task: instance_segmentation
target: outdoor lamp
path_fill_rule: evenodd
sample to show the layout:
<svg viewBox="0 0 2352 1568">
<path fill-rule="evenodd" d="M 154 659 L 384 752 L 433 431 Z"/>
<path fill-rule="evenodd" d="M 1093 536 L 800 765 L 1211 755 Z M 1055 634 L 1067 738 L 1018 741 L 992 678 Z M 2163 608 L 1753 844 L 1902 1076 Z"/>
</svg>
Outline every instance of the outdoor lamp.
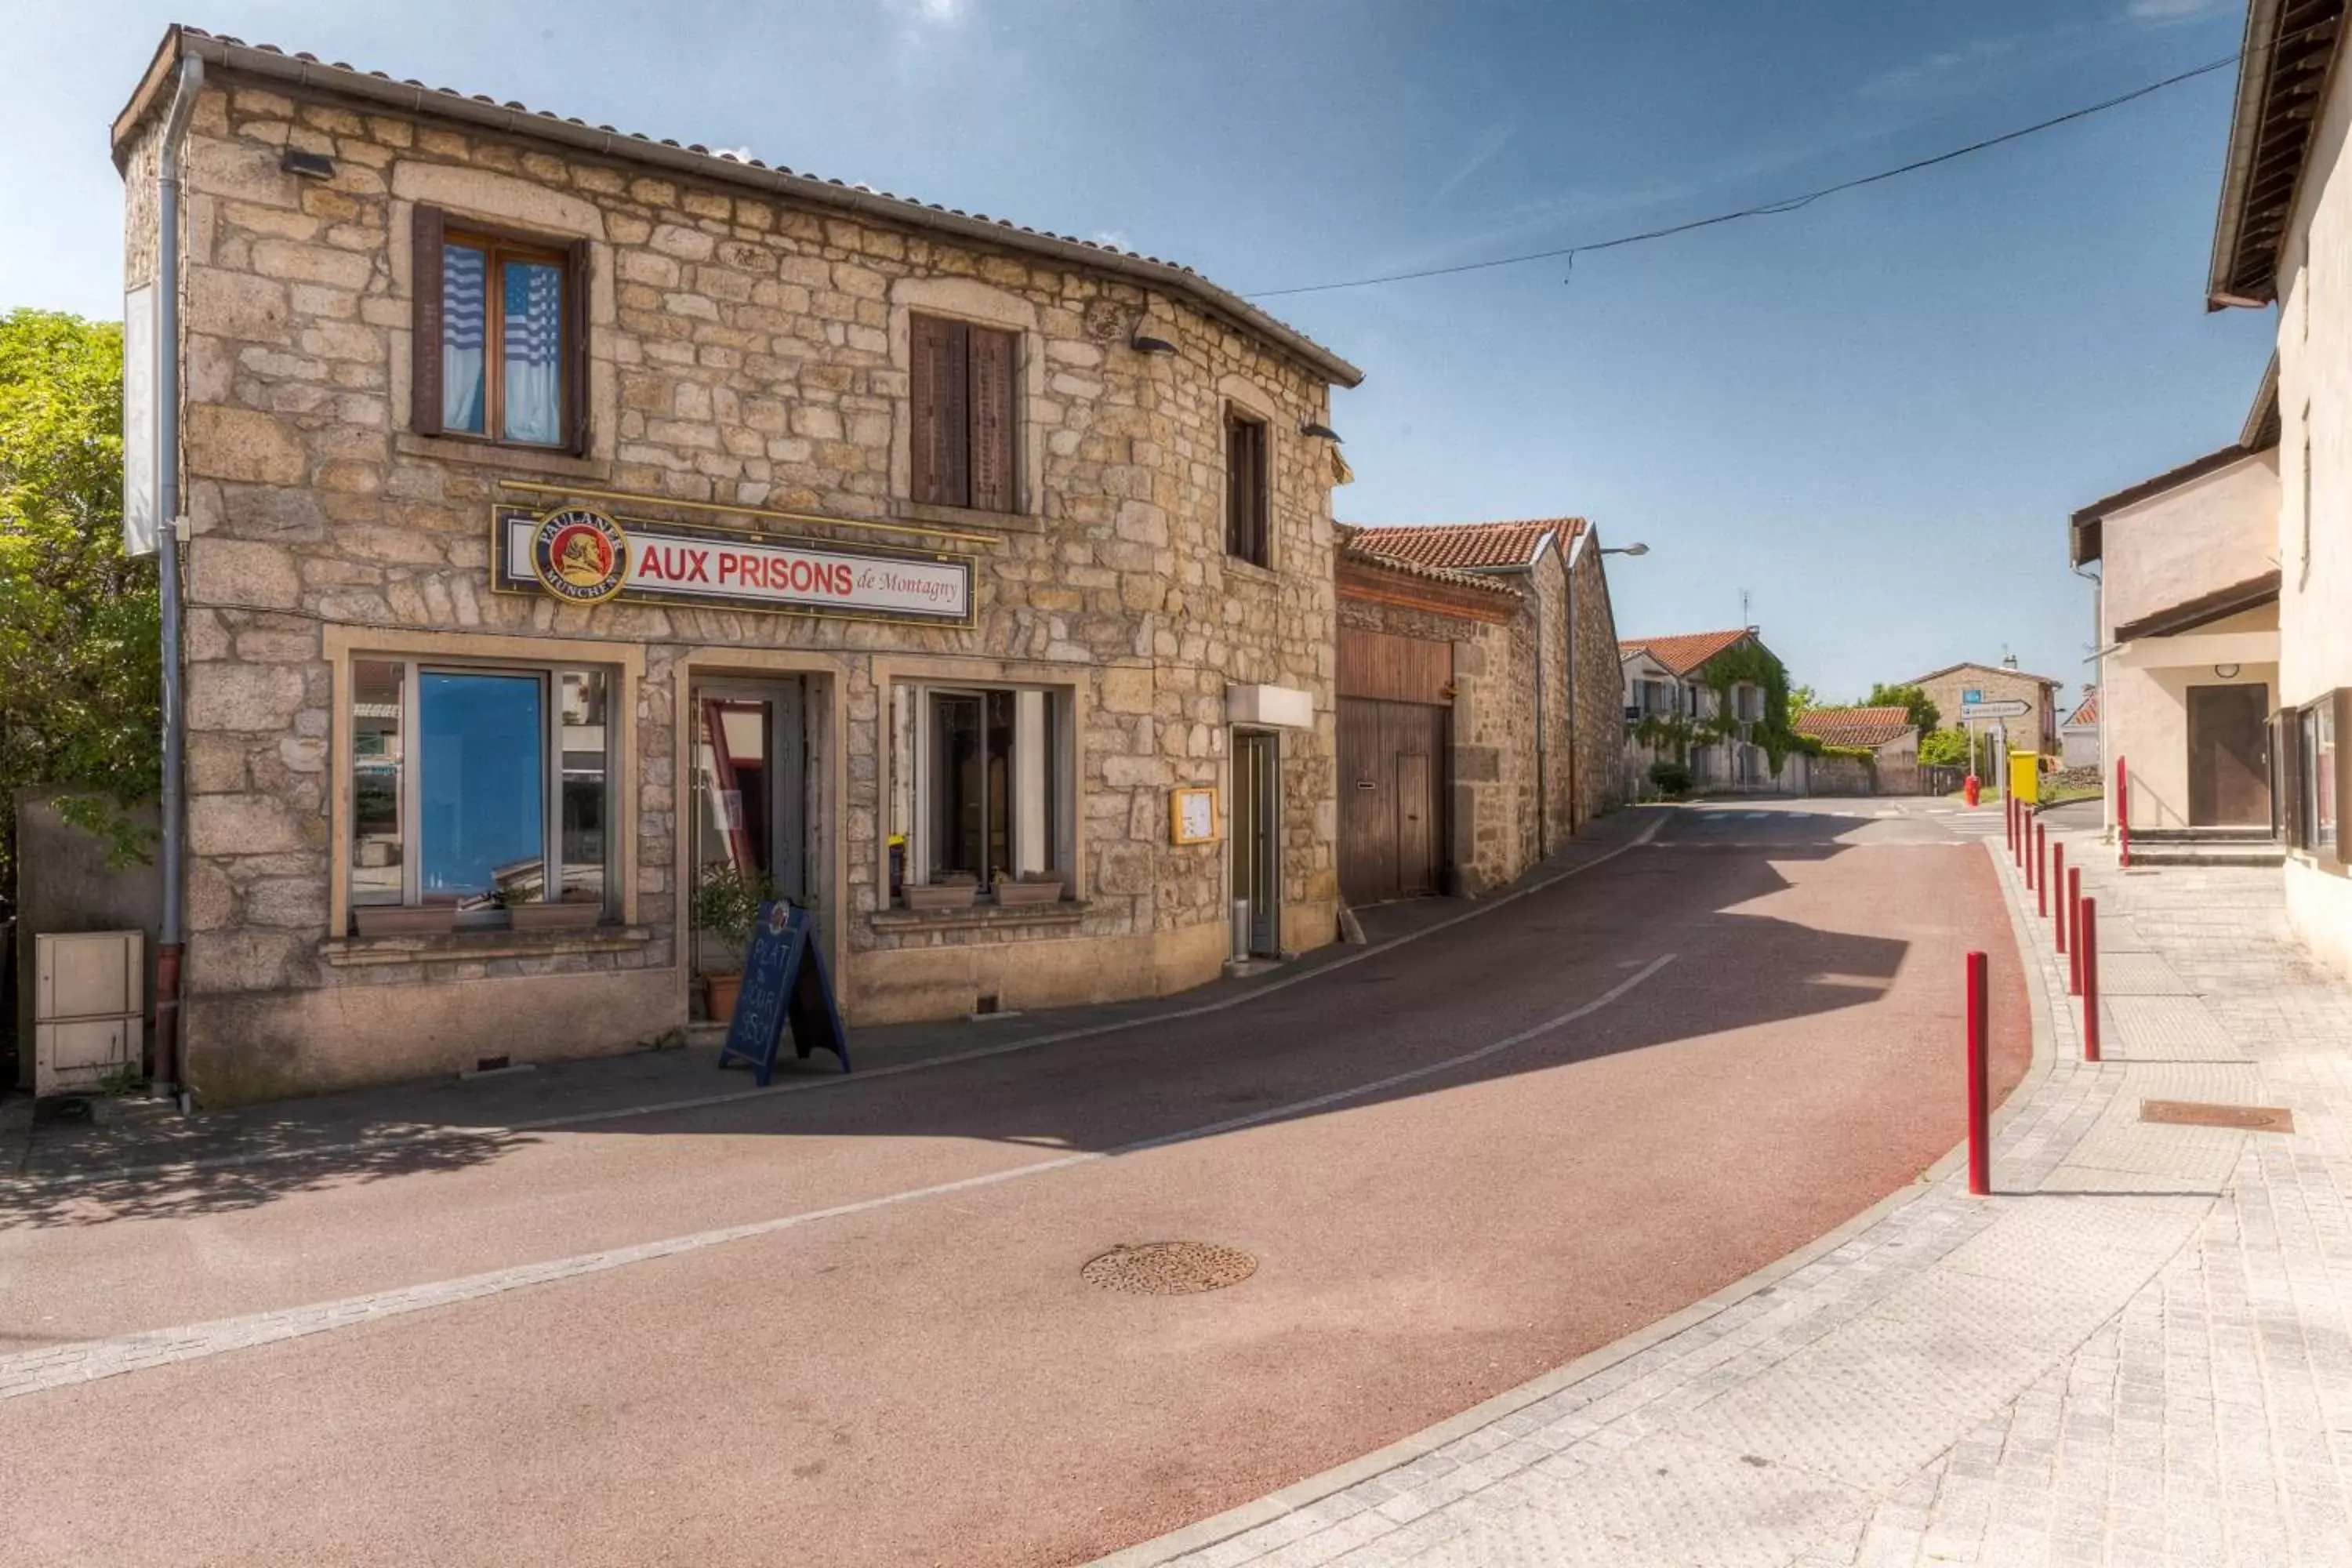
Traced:
<svg viewBox="0 0 2352 1568">
<path fill-rule="evenodd" d="M 333 160 L 325 154 L 301 151 L 289 147 L 282 153 L 280 162 L 281 170 L 302 178 L 323 181 L 331 180 L 336 173 Z"/>
<path fill-rule="evenodd" d="M 1173 354 L 1178 352 L 1174 344 L 1159 338 L 1139 334 L 1131 338 L 1129 347 L 1136 352 L 1148 354 Z"/>
<path fill-rule="evenodd" d="M 1645 542 L 1639 542 L 1622 547 L 1603 547 L 1600 553 L 1604 554 L 1619 554 L 1635 557 L 1643 556 L 1649 552 L 1650 548 Z"/>
<path fill-rule="evenodd" d="M 1307 422 L 1300 425 L 1300 434 L 1307 436 L 1327 439 L 1336 444 L 1341 444 L 1341 438 L 1338 433 L 1324 424 L 1314 422 Z"/>
</svg>

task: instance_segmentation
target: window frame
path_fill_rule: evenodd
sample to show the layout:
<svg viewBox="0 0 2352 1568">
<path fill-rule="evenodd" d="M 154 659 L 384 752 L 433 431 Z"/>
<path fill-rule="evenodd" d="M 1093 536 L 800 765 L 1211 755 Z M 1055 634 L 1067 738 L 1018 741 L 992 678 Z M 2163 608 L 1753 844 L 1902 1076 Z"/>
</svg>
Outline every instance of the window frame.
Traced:
<svg viewBox="0 0 2352 1568">
<path fill-rule="evenodd" d="M 926 310 L 908 310 L 908 500 L 915 504 L 1002 515 L 1024 513 L 1022 398 L 1026 333 L 1013 328 Z M 934 410 L 942 379 L 930 370 L 929 356 L 936 353 L 933 333 L 942 334 L 953 346 L 960 367 L 954 411 Z M 1002 434 L 994 445 L 1001 473 L 990 476 L 982 461 L 984 427 L 990 418 L 990 382 L 1003 397 Z M 927 437 L 935 421 L 961 443 L 958 459 L 943 472 Z"/>
<path fill-rule="evenodd" d="M 413 209 L 410 266 L 412 301 L 410 366 L 412 428 L 419 435 L 527 452 L 584 457 L 589 447 L 589 242 L 515 229 L 420 204 Z M 561 309 L 559 440 L 549 442 L 517 439 L 502 433 L 504 407 L 504 318 L 501 263 L 509 259 L 558 267 L 562 292 Z M 483 359 L 483 430 L 448 429 L 444 419 L 446 352 L 443 258 L 452 244 L 483 251 L 486 269 Z"/>
<path fill-rule="evenodd" d="M 1225 404 L 1223 421 L 1225 478 L 1224 546 L 1227 557 L 1270 570 L 1274 567 L 1271 471 L 1271 419 L 1230 400 Z M 1234 473 L 1236 437 L 1244 427 L 1252 432 L 1254 472 L 1244 478 Z M 1237 503 L 1245 493 L 1249 498 L 1254 537 L 1246 539 Z"/>
<path fill-rule="evenodd" d="M 344 753 L 341 761 L 341 785 L 349 801 L 334 851 L 343 868 L 346 927 L 353 923 L 361 908 L 425 908 L 423 891 L 421 712 L 422 679 L 433 674 L 533 679 L 539 683 L 542 732 L 541 740 L 541 889 L 537 903 L 560 902 L 564 872 L 562 681 L 568 674 L 594 674 L 604 680 L 605 714 L 603 729 L 604 817 L 600 921 L 618 919 L 623 911 L 621 812 L 621 726 L 615 721 L 629 674 L 623 667 L 580 659 L 518 660 L 410 651 L 384 651 L 361 647 L 350 652 L 342 694 Z M 401 670 L 399 704 L 400 777 L 397 791 L 402 892 L 397 903 L 362 895 L 352 876 L 359 826 L 355 768 L 359 755 L 353 721 L 358 697 L 358 665 L 394 664 Z M 460 928 L 497 927 L 507 916 L 504 908 L 461 910 L 457 920 Z"/>
<path fill-rule="evenodd" d="M 1078 900 L 1077 753 L 1074 688 L 1013 680 L 907 678 L 891 680 L 888 711 L 893 771 L 887 806 L 891 837 L 903 836 L 906 850 L 898 874 L 901 886 L 931 886 L 940 802 L 934 798 L 936 698 L 972 699 L 1009 693 L 1015 699 L 1006 816 L 1008 870 L 1016 877 L 1027 870 L 1058 871 L 1064 879 L 1064 901 Z M 1030 843 L 1024 795 L 1032 765 L 1044 771 L 1043 848 Z M 1042 758 L 1035 765 L 1024 761 L 1029 709 L 1020 699 L 1031 696 L 1042 699 Z M 980 893 L 993 890 L 995 867 L 978 872 Z M 901 907 L 904 900 L 886 893 L 883 907 Z"/>
</svg>

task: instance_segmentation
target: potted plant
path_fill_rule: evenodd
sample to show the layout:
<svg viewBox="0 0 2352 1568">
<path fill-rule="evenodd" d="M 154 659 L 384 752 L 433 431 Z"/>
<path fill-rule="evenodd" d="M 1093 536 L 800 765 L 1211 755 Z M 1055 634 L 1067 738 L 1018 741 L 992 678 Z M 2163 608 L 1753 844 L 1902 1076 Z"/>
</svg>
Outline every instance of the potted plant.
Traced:
<svg viewBox="0 0 2352 1568">
<path fill-rule="evenodd" d="M 1002 907 L 1034 906 L 1054 904 L 1061 900 L 1066 880 L 1062 873 L 1055 870 L 1024 871 L 1017 876 L 999 875 L 994 887 L 996 901 Z"/>
<path fill-rule="evenodd" d="M 722 1022 L 731 1016 L 741 982 L 740 966 L 761 904 L 776 896 L 772 882 L 765 874 L 747 874 L 730 862 L 707 866 L 695 889 L 691 912 L 697 936 L 697 969 L 704 984 L 707 1016 Z"/>
<path fill-rule="evenodd" d="M 949 910 L 971 908 L 976 895 L 979 879 L 970 872 L 936 872 L 932 880 L 924 884 L 909 884 L 902 890 L 908 909 L 916 911 Z"/>
</svg>

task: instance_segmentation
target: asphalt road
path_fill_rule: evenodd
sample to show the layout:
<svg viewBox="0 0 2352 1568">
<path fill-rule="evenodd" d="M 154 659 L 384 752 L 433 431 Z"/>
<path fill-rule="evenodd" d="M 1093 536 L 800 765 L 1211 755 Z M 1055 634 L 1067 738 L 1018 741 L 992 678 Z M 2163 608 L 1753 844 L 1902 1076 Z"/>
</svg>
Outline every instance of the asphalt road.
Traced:
<svg viewBox="0 0 2352 1568">
<path fill-rule="evenodd" d="M 1934 802 L 1814 802 L 1683 808 L 1655 838 L 1557 886 L 1222 1014 L 828 1089 L 551 1132 L 211 1212 L 66 1224 L 48 1215 L 0 1232 L 0 1352 L 257 1313 L 491 1273 L 477 1299 L 0 1402 L 0 1470 L 13 1480 L 0 1563 L 1068 1563 L 1176 1527 L 1391 1441 L 1701 1299 L 1911 1181 L 1960 1137 L 1960 953 L 1994 952 L 1998 1089 L 2015 1083 L 2029 1057 L 2023 994 L 1991 865 L 1972 839 L 2001 818 L 1954 816 Z M 1253 1254 L 1257 1272 L 1232 1289 L 1175 1298 L 1114 1294 L 1081 1279 L 1082 1265 L 1115 1245 L 1208 1239 Z M 495 1270 L 581 1256 L 583 1271 L 553 1283 L 499 1283 Z M 689 1235 L 692 1249 L 627 1262 L 609 1249 Z M 730 1240 L 704 1233 L 793 1215 L 806 1221 Z"/>
</svg>

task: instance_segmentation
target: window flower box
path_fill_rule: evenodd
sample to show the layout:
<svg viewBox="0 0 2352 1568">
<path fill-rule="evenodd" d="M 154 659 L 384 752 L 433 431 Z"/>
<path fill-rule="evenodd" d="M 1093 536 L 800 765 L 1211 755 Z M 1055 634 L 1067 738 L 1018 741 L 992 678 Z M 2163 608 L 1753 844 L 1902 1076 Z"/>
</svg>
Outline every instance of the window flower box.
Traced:
<svg viewBox="0 0 2352 1568">
<path fill-rule="evenodd" d="M 1000 907 L 1038 906 L 1060 902 L 1066 882 L 1059 873 L 1023 873 L 1018 879 L 1000 878 L 995 886 L 995 900 Z"/>
<path fill-rule="evenodd" d="M 553 902 L 536 901 L 517 903 L 509 907 L 511 928 L 516 931 L 541 931 L 589 928 L 600 923 L 604 911 L 601 903 L 587 900 Z"/>
<path fill-rule="evenodd" d="M 907 908 L 916 911 L 961 910 L 972 907 L 977 890 L 977 881 L 966 879 L 907 886 L 903 891 Z"/>
<path fill-rule="evenodd" d="M 454 901 L 415 906 L 382 905 L 356 905 L 353 911 L 358 934 L 362 937 L 426 935 L 446 935 L 453 930 L 457 910 Z"/>
</svg>

